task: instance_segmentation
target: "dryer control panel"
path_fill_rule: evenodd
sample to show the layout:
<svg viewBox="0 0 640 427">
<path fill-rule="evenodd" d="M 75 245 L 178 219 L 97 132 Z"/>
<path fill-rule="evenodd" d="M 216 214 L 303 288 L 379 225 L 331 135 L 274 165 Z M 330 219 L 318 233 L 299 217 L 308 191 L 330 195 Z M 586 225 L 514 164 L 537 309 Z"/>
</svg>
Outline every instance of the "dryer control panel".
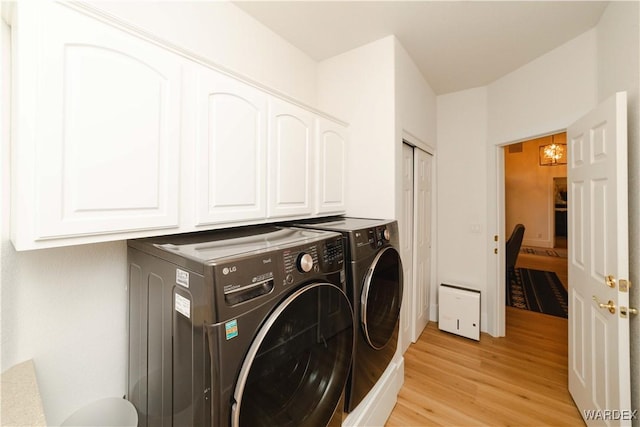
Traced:
<svg viewBox="0 0 640 427">
<path fill-rule="evenodd" d="M 357 247 L 369 246 L 374 249 L 380 248 L 391 240 L 391 232 L 388 226 L 382 226 L 378 227 L 375 227 L 363 230 L 354 231 L 354 241 Z"/>
<path fill-rule="evenodd" d="M 387 244 L 398 245 L 398 233 L 397 222 L 392 222 L 388 224 L 366 228 L 365 229 L 355 230 L 350 233 L 351 238 L 350 242 L 351 246 L 351 252 L 356 260 L 374 253 Z"/>
</svg>

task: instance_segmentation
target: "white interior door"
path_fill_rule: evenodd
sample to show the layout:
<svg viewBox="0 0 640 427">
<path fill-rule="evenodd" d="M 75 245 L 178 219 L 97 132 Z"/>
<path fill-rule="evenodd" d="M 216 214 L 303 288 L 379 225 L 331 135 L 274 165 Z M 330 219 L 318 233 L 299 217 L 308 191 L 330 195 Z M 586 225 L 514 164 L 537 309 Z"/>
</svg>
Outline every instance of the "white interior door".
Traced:
<svg viewBox="0 0 640 427">
<path fill-rule="evenodd" d="M 432 156 L 426 152 L 414 147 L 414 213 L 415 217 L 414 224 L 415 233 L 414 244 L 414 268 L 415 276 L 412 302 L 414 306 L 412 341 L 416 342 L 429 320 L 429 304 L 431 284 L 431 224 Z"/>
<path fill-rule="evenodd" d="M 401 320 L 401 350 L 403 354 L 409 346 L 412 340 L 413 310 L 411 306 L 414 285 L 413 278 L 414 203 L 414 148 L 407 144 L 403 144 L 403 167 L 402 171 L 403 177 L 402 186 L 403 218 L 399 221 L 401 253 L 403 268 L 403 279 L 404 287 Z"/>
<path fill-rule="evenodd" d="M 571 209 L 569 213 L 569 390 L 587 425 L 631 425 L 630 396 L 629 321 L 627 312 L 628 302 L 628 242 L 626 93 L 621 92 L 610 98 L 569 128 L 567 135 L 569 147 L 568 187 Z"/>
</svg>

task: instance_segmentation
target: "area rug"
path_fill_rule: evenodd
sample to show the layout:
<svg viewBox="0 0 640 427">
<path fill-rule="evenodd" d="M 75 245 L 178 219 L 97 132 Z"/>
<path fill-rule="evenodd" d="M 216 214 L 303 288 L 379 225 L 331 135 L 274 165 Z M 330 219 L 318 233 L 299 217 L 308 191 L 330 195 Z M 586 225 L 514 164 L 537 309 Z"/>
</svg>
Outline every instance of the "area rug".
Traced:
<svg viewBox="0 0 640 427">
<path fill-rule="evenodd" d="M 557 275 L 553 272 L 521 268 L 515 268 L 508 276 L 507 290 L 506 295 L 506 304 L 513 307 L 529 310 L 564 318 L 568 318 L 568 300 L 567 293 Z"/>
<path fill-rule="evenodd" d="M 535 247 L 523 246 L 520 250 L 521 253 L 528 254 L 553 257 L 567 258 L 567 249 L 556 248 L 552 249 Z"/>
</svg>

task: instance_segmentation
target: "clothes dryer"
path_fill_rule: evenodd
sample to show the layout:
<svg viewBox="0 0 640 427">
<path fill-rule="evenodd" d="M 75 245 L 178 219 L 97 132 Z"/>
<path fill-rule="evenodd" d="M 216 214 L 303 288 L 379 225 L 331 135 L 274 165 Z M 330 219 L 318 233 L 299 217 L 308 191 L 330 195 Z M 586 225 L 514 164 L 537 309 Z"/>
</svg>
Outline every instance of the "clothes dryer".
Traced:
<svg viewBox="0 0 640 427">
<path fill-rule="evenodd" d="M 354 345 L 353 311 L 345 291 L 344 253 L 341 234 L 316 230 L 262 226 L 231 230 L 133 240 L 128 242 L 130 298 L 130 336 L 128 397 L 137 409 L 141 426 L 341 426 L 343 414 L 343 392 L 351 364 Z"/>
<path fill-rule="evenodd" d="M 354 310 L 354 322 L 356 326 L 356 342 L 351 373 L 347 384 L 345 409 L 349 413 L 360 403 L 378 381 L 392 360 L 396 351 L 399 332 L 399 321 L 403 290 L 403 272 L 399 248 L 399 238 L 397 221 L 393 220 L 340 217 L 331 217 L 294 224 L 298 226 L 338 232 L 342 234 L 346 250 L 348 294 Z"/>
</svg>

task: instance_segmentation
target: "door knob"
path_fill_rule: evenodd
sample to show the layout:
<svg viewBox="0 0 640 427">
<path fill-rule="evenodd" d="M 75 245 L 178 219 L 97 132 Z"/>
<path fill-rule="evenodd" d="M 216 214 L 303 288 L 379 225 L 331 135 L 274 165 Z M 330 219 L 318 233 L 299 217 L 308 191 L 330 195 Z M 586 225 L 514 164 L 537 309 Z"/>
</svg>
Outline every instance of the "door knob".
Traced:
<svg viewBox="0 0 640 427">
<path fill-rule="evenodd" d="M 611 314 L 615 314 L 616 308 L 615 303 L 611 300 L 610 300 L 606 303 L 602 303 L 596 298 L 595 294 L 592 298 L 600 308 L 606 308 Z"/>
<path fill-rule="evenodd" d="M 616 284 L 616 281 L 613 275 L 608 275 L 607 277 L 606 275 L 605 281 L 606 285 L 611 288 L 615 288 Z"/>
</svg>

